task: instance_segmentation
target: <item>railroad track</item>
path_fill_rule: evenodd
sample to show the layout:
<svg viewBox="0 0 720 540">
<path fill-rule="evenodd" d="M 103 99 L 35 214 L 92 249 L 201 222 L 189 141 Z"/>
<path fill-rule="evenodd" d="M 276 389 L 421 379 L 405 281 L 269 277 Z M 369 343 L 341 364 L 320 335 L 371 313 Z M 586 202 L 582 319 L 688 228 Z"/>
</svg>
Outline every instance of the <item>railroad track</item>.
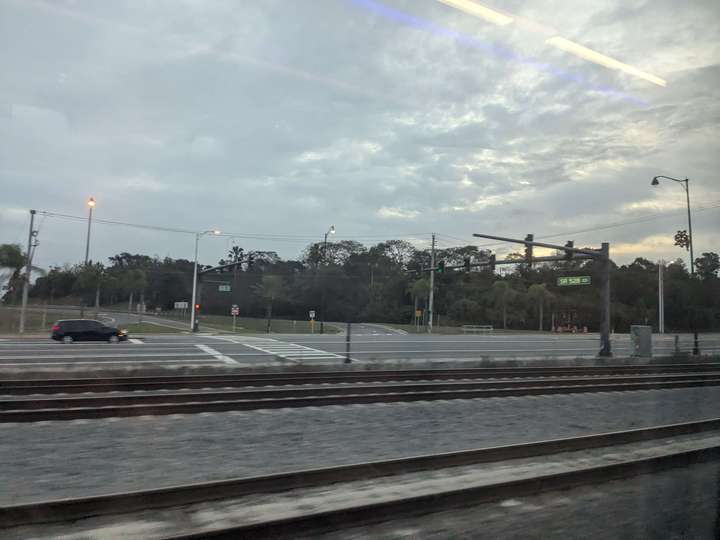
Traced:
<svg viewBox="0 0 720 540">
<path fill-rule="evenodd" d="M 720 417 L 699 421 L 561 439 L 306 470 L 269 475 L 80 498 L 45 501 L 0 507 L 0 537 L 52 537 L 52 530 L 44 536 L 41 524 L 61 523 L 69 534 L 76 525 L 85 535 L 95 527 L 101 530 L 116 521 L 126 523 L 151 521 L 147 510 L 165 509 L 160 520 L 161 525 L 142 537 L 187 540 L 193 538 L 265 538 L 294 537 L 424 514 L 513 497 L 522 497 L 547 491 L 600 483 L 680 466 L 720 459 Z M 514 472 L 514 476 L 475 476 L 493 467 Z M 377 486 L 365 496 L 349 497 L 359 485 Z M 445 474 L 446 481 L 428 482 L 426 471 Z M 213 521 L 198 518 L 206 511 L 213 512 Z M 326 504 L 317 506 L 319 493 L 324 494 Z M 554 454 L 553 460 L 536 459 Z M 627 458 L 618 461 L 620 453 Z"/>
<path fill-rule="evenodd" d="M 174 389 L 296 385 L 307 384 L 435 380 L 540 377 L 604 376 L 636 374 L 660 374 L 712 372 L 720 372 L 720 362 L 703 363 L 597 366 L 553 367 L 537 367 L 428 369 L 345 371 L 286 372 L 280 373 L 159 376 L 113 377 L 54 379 L 12 379 L 0 380 L 0 395 L 11 395 L 96 392 Z"/>
<path fill-rule="evenodd" d="M 489 398 L 494 397 L 523 396 L 698 387 L 720 385 L 720 372 L 712 373 L 682 373 L 658 375 L 640 375 L 518 379 L 442 382 L 422 382 L 297 386 L 286 386 L 260 389 L 251 387 L 246 389 L 226 391 L 198 391 L 151 393 L 137 393 L 130 395 L 98 395 L 87 397 L 68 397 L 64 396 L 0 400 L 0 423 L 63 420 L 179 414 L 338 405 Z"/>
</svg>

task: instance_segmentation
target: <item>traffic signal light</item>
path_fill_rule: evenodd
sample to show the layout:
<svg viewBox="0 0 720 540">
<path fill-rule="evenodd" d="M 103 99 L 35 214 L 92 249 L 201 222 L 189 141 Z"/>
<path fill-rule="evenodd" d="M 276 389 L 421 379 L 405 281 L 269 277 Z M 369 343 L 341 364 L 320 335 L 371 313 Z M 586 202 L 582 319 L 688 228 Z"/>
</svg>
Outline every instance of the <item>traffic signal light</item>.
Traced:
<svg viewBox="0 0 720 540">
<path fill-rule="evenodd" d="M 201 307 L 199 303 L 196 303 L 194 307 L 195 307 L 195 311 L 198 312 L 200 311 L 200 307 Z"/>
<path fill-rule="evenodd" d="M 496 255 L 493 253 L 489 258 L 489 267 L 491 271 L 491 273 L 494 273 L 495 272 L 496 264 Z"/>
<path fill-rule="evenodd" d="M 471 269 L 471 259 L 470 257 L 466 257 L 464 260 L 464 265 L 465 271 L 469 272 Z"/>
<path fill-rule="evenodd" d="M 571 260 L 573 257 L 573 252 L 571 251 L 567 251 L 566 249 L 564 256 L 565 260 Z M 565 247 L 572 248 L 574 247 L 574 241 L 568 241 L 565 245 Z"/>
<path fill-rule="evenodd" d="M 445 271 L 445 261 L 439 261 L 437 264 L 436 271 L 439 273 L 444 273 Z"/>
<path fill-rule="evenodd" d="M 533 248 L 532 244 L 525 244 L 525 261 L 528 265 L 532 265 L 533 253 Z M 528 234 L 525 239 L 526 242 L 532 242 L 534 238 L 534 234 Z"/>
</svg>

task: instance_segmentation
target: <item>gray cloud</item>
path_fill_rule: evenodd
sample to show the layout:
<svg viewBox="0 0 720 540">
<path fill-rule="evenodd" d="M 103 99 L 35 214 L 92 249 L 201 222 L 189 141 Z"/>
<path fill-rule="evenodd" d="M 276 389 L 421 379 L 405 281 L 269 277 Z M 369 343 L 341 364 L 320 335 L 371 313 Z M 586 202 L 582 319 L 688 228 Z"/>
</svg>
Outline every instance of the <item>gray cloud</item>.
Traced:
<svg viewBox="0 0 720 540">
<path fill-rule="evenodd" d="M 0 242 L 22 241 L 29 207 L 83 215 L 88 194 L 98 197 L 97 217 L 191 229 L 214 227 L 250 234 L 293 234 L 305 237 L 286 241 L 241 240 L 250 249 L 277 249 L 283 256 L 296 256 L 310 237 L 320 237 L 331 222 L 342 235 L 366 239 L 433 230 L 466 239 L 478 231 L 510 235 L 555 234 L 677 209 L 683 195 L 672 184 L 652 190 L 648 181 L 655 173 L 690 177 L 697 205 L 720 201 L 718 137 L 720 75 L 717 13 L 712 1 L 694 3 L 677 14 L 673 2 L 509 2 L 502 8 L 555 28 L 560 34 L 668 79 L 665 89 L 579 59 L 545 45 L 543 35 L 518 28 L 497 28 L 435 1 L 387 0 L 386 5 L 496 46 L 495 52 L 375 14 L 352 1 L 277 2 L 57 3 L 7 1 L 0 10 L 0 70 L 11 75 L 0 91 Z M 120 250 L 189 257 L 191 244 L 186 236 L 98 226 L 92 250 L 99 259 Z M 580 235 L 578 242 L 637 243 L 637 255 L 668 258 L 682 254 L 674 247 L 645 239 L 670 236 L 684 221 L 674 214 L 662 220 Z M 38 258 L 44 265 L 78 261 L 82 251 L 82 224 L 45 219 Z M 720 250 L 720 211 L 698 214 L 697 250 Z M 208 240 L 203 247 L 204 256 L 218 258 L 230 240 Z M 610 87 L 636 101 L 601 92 Z M 512 60 L 510 50 L 529 61 Z M 531 59 L 553 66 L 537 68 Z"/>
</svg>

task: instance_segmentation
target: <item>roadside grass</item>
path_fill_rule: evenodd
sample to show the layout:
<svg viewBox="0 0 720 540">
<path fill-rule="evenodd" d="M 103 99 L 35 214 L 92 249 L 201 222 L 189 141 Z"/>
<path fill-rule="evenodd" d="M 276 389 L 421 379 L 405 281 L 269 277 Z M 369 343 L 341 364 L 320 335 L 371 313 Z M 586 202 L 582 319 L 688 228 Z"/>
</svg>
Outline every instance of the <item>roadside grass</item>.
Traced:
<svg viewBox="0 0 720 540">
<path fill-rule="evenodd" d="M 299 320 L 295 321 L 283 319 L 272 319 L 271 324 L 271 333 L 308 334 L 312 333 L 311 327 L 309 322 L 305 320 Z M 267 329 L 267 320 L 263 318 L 236 317 L 236 333 L 266 333 Z M 232 316 L 200 314 L 199 319 L 200 330 L 202 330 L 204 324 L 215 329 L 233 332 L 233 320 Z M 188 321 L 187 315 L 185 318 L 175 314 L 166 312 L 159 316 L 170 319 Z M 337 333 L 340 331 L 336 327 L 326 324 L 325 329 L 326 333 Z M 315 323 L 315 333 L 319 333 L 319 323 Z"/>
<path fill-rule="evenodd" d="M 496 335 L 531 334 L 537 334 L 558 335 L 549 331 L 541 331 L 529 329 L 524 330 L 508 329 L 506 330 L 495 328 L 491 331 L 487 332 L 479 332 L 467 333 L 474 335 L 492 334 Z M 417 329 L 415 325 L 390 323 L 381 323 L 384 325 L 393 328 L 403 330 L 411 334 L 427 334 L 426 326 L 420 325 Z M 433 334 L 454 335 L 458 335 L 465 334 L 461 326 L 433 326 Z"/>
<path fill-rule="evenodd" d="M 132 323 L 125 325 L 120 325 L 122 328 L 127 330 L 130 337 L 133 337 L 134 334 L 163 334 L 165 333 L 174 334 L 180 333 L 188 331 L 182 329 L 142 322 L 143 323 Z"/>
<path fill-rule="evenodd" d="M 45 310 L 34 306 L 26 311 L 25 332 L 49 332 L 54 322 L 61 319 L 75 318 L 79 318 L 79 311 L 72 310 L 64 311 L 52 309 Z M 19 332 L 20 307 L 0 307 L 0 333 L 5 333 L 9 334 Z M 93 317 L 93 312 L 87 316 Z"/>
<path fill-rule="evenodd" d="M 418 328 L 414 325 L 408 324 L 382 323 L 383 325 L 388 327 L 406 331 L 410 334 L 427 334 L 427 330 L 425 326 L 421 325 Z M 433 333 L 436 334 L 448 335 L 461 334 L 463 333 L 461 327 L 449 326 L 433 326 Z"/>
</svg>

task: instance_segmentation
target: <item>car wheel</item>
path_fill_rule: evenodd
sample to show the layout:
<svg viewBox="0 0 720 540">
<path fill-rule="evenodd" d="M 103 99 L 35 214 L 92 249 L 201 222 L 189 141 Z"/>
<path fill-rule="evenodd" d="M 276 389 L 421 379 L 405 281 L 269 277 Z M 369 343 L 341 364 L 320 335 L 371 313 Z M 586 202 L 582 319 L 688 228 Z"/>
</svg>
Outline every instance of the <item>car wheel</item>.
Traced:
<svg viewBox="0 0 720 540">
<path fill-rule="evenodd" d="M 111 335 L 108 339 L 109 342 L 112 343 L 118 343 L 119 341 L 119 337 L 116 335 Z"/>
<path fill-rule="evenodd" d="M 62 338 L 63 343 L 68 344 L 73 343 L 74 340 L 72 336 L 67 336 L 67 335 Z"/>
</svg>

